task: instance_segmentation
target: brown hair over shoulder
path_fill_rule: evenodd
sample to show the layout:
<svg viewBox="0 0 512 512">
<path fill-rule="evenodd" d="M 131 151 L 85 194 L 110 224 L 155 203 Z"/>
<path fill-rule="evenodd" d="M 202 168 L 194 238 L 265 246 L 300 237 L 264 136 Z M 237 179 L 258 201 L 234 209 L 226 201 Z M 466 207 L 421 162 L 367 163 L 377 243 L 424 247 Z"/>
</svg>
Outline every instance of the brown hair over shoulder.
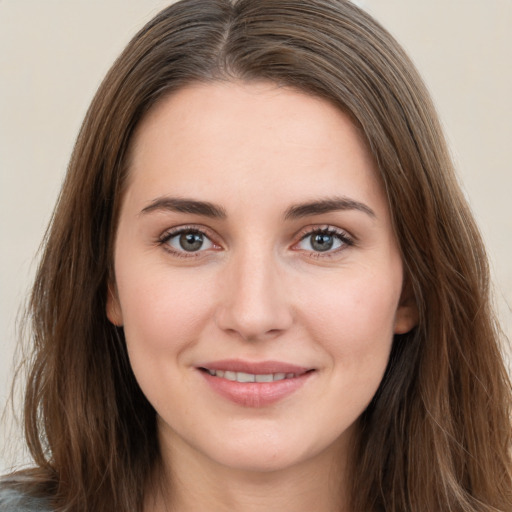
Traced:
<svg viewBox="0 0 512 512">
<path fill-rule="evenodd" d="M 347 113 L 364 134 L 384 184 L 408 282 L 420 313 L 419 325 L 409 333 L 396 336 L 386 374 L 377 393 L 361 419 L 351 470 L 353 512 L 418 512 L 423 511 L 484 512 L 512 510 L 511 427 L 511 386 L 500 352 L 499 334 L 490 303 L 488 268 L 482 241 L 457 182 L 437 117 L 428 94 L 412 63 L 394 39 L 371 17 L 346 0 L 183 0 L 162 11 L 134 37 L 107 75 L 90 106 L 78 138 L 48 234 L 30 302 L 33 350 L 25 402 L 25 432 L 36 468 L 31 472 L 40 487 L 52 495 L 56 511 L 141 511 L 145 487 L 159 461 L 154 411 L 140 390 L 130 368 L 121 329 L 108 322 L 105 312 L 117 219 L 127 173 L 130 141 L 141 119 L 163 97 L 191 82 L 227 80 L 250 81 L 265 80 L 288 86 L 325 98 Z"/>
</svg>

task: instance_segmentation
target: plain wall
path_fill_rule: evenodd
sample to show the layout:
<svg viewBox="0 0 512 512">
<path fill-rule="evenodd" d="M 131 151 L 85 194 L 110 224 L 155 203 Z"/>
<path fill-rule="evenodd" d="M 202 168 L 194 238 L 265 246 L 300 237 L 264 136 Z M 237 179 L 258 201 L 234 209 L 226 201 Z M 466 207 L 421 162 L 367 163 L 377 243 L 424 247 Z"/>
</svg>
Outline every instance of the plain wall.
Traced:
<svg viewBox="0 0 512 512">
<path fill-rule="evenodd" d="M 110 65 L 134 33 L 169 1 L 153 0 L 0 0 L 0 223 L 2 246 L 0 253 L 0 408 L 5 403 L 12 378 L 12 359 L 16 344 L 15 320 L 18 309 L 27 294 L 36 265 L 36 252 L 51 214 L 78 129 L 93 94 Z M 380 20 L 406 48 L 424 77 L 438 107 L 465 191 L 483 232 L 490 254 L 500 315 L 507 335 L 512 335 L 512 264 L 512 215 L 510 210 L 512 187 L 512 128 L 512 0 L 367 0 L 357 2 Z M 10 453 L 18 451 L 11 434 L 3 429 L 0 433 L 8 448 L 7 455 L 0 459 L 0 474 L 12 463 Z"/>
</svg>

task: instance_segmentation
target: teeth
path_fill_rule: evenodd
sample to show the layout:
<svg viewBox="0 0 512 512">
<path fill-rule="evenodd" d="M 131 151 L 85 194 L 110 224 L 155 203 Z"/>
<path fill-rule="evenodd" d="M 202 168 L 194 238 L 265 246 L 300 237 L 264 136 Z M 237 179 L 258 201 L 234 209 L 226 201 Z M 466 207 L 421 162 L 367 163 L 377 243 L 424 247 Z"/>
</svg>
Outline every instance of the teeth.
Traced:
<svg viewBox="0 0 512 512">
<path fill-rule="evenodd" d="M 226 379 L 231 381 L 235 381 L 243 383 L 249 383 L 256 382 L 260 383 L 278 381 L 286 379 L 295 378 L 297 374 L 291 373 L 260 374 L 252 374 L 244 372 L 239 372 L 216 370 L 207 369 L 207 371 L 210 375 Z"/>
<path fill-rule="evenodd" d="M 261 375 L 256 375 L 255 377 L 255 381 L 258 382 L 271 382 L 274 380 L 272 374 L 265 374 Z"/>
<path fill-rule="evenodd" d="M 238 372 L 236 375 L 236 380 L 239 382 L 255 382 L 256 376 L 257 375 L 242 372 Z"/>
</svg>

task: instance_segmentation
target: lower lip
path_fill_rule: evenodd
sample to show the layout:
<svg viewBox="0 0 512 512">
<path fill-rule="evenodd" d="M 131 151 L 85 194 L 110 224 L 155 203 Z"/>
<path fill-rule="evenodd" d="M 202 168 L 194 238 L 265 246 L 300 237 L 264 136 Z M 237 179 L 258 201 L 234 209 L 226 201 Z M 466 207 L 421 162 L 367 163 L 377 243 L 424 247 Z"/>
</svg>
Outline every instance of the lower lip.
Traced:
<svg viewBox="0 0 512 512">
<path fill-rule="evenodd" d="M 255 408 L 264 407 L 275 403 L 291 395 L 300 389 L 311 376 L 313 372 L 307 372 L 297 377 L 289 378 L 272 382 L 252 383 L 243 383 L 235 381 L 231 381 L 224 378 L 213 376 L 204 371 L 199 371 L 203 376 L 212 389 L 225 398 L 241 406 Z"/>
</svg>

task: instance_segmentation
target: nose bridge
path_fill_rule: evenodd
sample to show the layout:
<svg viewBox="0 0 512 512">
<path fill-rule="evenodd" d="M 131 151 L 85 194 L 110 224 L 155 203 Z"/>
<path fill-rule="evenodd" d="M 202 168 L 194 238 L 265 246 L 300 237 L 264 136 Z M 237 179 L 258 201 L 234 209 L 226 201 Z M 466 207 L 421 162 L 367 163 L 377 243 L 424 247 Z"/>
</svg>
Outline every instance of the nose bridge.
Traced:
<svg viewBox="0 0 512 512">
<path fill-rule="evenodd" d="M 218 317 L 219 326 L 225 330 L 238 333 L 241 337 L 247 340 L 265 338 L 276 335 L 289 327 L 292 321 L 291 309 L 284 284 L 283 270 L 273 249 L 269 246 L 263 247 L 246 246 L 234 252 L 225 270 L 223 292 L 219 306 Z"/>
</svg>

